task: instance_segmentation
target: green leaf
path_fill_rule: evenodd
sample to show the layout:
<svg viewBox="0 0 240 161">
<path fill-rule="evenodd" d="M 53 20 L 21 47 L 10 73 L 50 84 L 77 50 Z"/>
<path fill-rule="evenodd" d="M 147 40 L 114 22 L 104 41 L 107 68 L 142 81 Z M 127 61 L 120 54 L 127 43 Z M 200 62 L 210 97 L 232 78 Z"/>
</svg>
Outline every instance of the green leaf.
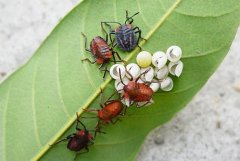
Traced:
<svg viewBox="0 0 240 161">
<path fill-rule="evenodd" d="M 80 33 L 84 32 L 89 39 L 101 34 L 100 21 L 114 20 L 124 22 L 126 8 L 132 14 L 138 11 L 141 13 L 135 18 L 134 24 L 142 28 L 143 36 L 149 40 L 140 43 L 144 50 L 152 52 L 160 50 L 166 51 L 168 47 L 174 44 L 181 46 L 183 50 L 184 71 L 182 76 L 174 81 L 174 90 L 170 92 L 164 92 L 156 93 L 154 97 L 155 103 L 149 107 L 137 109 L 133 107 L 128 110 L 128 115 L 120 122 L 106 126 L 102 129 L 108 134 L 102 134 L 97 137 L 94 145 L 90 147 L 90 153 L 79 155 L 78 160 L 105 160 L 123 161 L 134 160 L 146 135 L 155 127 L 168 121 L 181 109 L 185 106 L 206 82 L 225 56 L 232 41 L 239 23 L 240 15 L 240 2 L 236 0 L 210 0 L 206 1 L 186 0 L 123 0 L 119 1 L 113 0 L 85 0 L 76 7 L 63 19 L 37 51 L 29 62 L 16 72 L 0 85 L 0 160 L 16 161 L 21 160 L 38 160 L 41 156 L 43 160 L 72 161 L 75 154 L 66 149 L 66 144 L 59 144 L 53 147 L 48 146 L 60 138 L 63 133 L 65 137 L 74 131 L 75 114 L 76 110 L 81 113 L 83 109 L 89 106 L 98 108 L 98 95 L 101 87 L 110 90 L 105 93 L 106 98 L 111 92 L 113 83 L 109 77 L 103 82 L 102 75 L 98 70 L 96 65 L 92 65 L 80 60 L 86 57 L 91 58 L 91 54 L 85 53 L 83 39 Z M 129 53 L 118 50 L 122 57 L 129 61 L 135 61 L 135 55 L 140 51 L 137 49 Z M 96 120 L 86 119 L 84 121 L 89 128 L 93 128 Z"/>
</svg>

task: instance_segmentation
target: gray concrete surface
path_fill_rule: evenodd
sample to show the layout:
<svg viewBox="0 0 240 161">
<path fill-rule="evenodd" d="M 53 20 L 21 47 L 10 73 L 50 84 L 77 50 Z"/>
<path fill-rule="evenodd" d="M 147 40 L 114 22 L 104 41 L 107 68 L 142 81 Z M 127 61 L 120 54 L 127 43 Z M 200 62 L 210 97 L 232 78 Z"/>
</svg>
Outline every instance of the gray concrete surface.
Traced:
<svg viewBox="0 0 240 161">
<path fill-rule="evenodd" d="M 172 121 L 162 127 L 155 129 L 147 138 L 138 157 L 138 161 L 240 161 L 240 66 L 240 29 L 233 43 L 230 52 L 218 70 L 211 78 L 205 86 L 186 108 L 181 111 Z M 77 0 L 40 0 L 33 0 L 29 1 L 25 0 L 7 0 L 9 1 L 0 0 L 0 11 L 1 15 L 0 20 L 0 80 L 7 76 L 3 73 L 10 74 L 29 59 L 33 53 L 59 20 L 62 17 L 77 3 Z"/>
</svg>

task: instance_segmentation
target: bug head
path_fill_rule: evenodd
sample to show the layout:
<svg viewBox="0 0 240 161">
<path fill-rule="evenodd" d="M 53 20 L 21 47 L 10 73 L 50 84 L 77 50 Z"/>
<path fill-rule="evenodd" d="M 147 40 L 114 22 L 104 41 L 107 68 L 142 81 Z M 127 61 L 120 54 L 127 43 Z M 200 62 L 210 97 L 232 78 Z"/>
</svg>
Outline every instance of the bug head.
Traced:
<svg viewBox="0 0 240 161">
<path fill-rule="evenodd" d="M 85 136 L 86 135 L 86 131 L 84 130 L 78 130 L 77 133 L 77 135 L 81 136 Z"/>
</svg>

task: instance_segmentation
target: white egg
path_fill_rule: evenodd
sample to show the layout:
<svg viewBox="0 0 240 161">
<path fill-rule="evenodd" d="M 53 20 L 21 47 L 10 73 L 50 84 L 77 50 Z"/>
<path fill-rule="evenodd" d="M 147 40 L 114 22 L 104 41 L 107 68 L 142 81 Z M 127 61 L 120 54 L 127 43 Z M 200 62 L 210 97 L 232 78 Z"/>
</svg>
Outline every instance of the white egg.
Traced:
<svg viewBox="0 0 240 161">
<path fill-rule="evenodd" d="M 162 68 L 165 64 L 166 66 L 167 61 L 167 57 L 165 53 L 161 51 L 158 51 L 154 53 L 152 57 L 152 63 L 155 67 Z"/>
<path fill-rule="evenodd" d="M 165 64 L 165 66 L 159 69 L 160 68 L 155 68 L 155 77 L 158 79 L 163 79 L 167 77 L 169 72 L 168 68 Z"/>
<path fill-rule="evenodd" d="M 173 88 L 173 80 L 169 77 L 165 78 L 160 84 L 160 88 L 164 91 L 171 91 Z"/>
<path fill-rule="evenodd" d="M 126 76 L 131 79 L 131 78 L 136 79 L 140 74 L 140 68 L 137 64 L 133 63 L 128 64 L 126 67 L 126 72 L 127 70 L 126 75 Z"/>
<path fill-rule="evenodd" d="M 111 66 L 110 70 L 110 74 L 113 79 L 120 79 L 120 72 L 121 74 L 122 79 L 125 75 L 126 73 L 126 70 L 124 66 L 120 64 L 113 64 L 115 65 Z"/>
<path fill-rule="evenodd" d="M 120 79 L 116 79 L 115 82 L 115 87 L 118 92 L 119 93 L 123 93 L 123 88 L 125 84 L 126 86 L 129 81 L 130 80 L 126 77 L 125 77 L 121 79 L 123 80 L 121 81 Z"/>
<path fill-rule="evenodd" d="M 148 68 L 143 68 L 141 69 L 141 73 L 147 72 L 146 73 L 141 75 L 141 79 L 146 82 L 151 82 L 154 76 L 154 69 L 151 67 L 146 67 Z"/>
<path fill-rule="evenodd" d="M 154 83 L 156 82 L 150 84 L 150 88 L 155 92 L 159 90 L 160 86 L 160 84 L 158 83 Z"/>
<path fill-rule="evenodd" d="M 182 55 L 182 51 L 180 47 L 178 46 L 172 46 L 168 48 L 166 53 L 168 60 L 172 62 L 176 62 L 179 61 Z"/>
<path fill-rule="evenodd" d="M 178 78 L 182 73 L 183 69 L 183 65 L 182 61 L 178 61 L 176 62 L 170 62 L 168 66 L 169 71 L 172 75 L 176 75 Z"/>
</svg>

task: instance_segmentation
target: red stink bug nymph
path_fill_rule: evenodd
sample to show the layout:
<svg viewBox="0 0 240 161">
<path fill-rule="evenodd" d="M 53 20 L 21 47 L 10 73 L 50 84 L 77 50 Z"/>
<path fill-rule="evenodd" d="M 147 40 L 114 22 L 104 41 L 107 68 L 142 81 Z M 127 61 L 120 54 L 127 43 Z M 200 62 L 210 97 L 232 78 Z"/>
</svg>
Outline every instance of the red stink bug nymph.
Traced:
<svg viewBox="0 0 240 161">
<path fill-rule="evenodd" d="M 119 99 L 112 99 L 112 98 L 116 93 L 117 92 L 113 93 L 102 105 L 102 101 L 103 93 L 101 88 L 100 100 L 101 99 L 100 103 L 99 104 L 101 108 L 102 109 L 89 109 L 85 111 L 93 111 L 97 112 L 97 117 L 99 120 L 98 119 L 97 127 L 95 128 L 99 129 L 99 125 L 101 121 L 102 122 L 106 124 L 110 123 L 110 122 L 114 124 L 115 123 L 119 120 L 118 116 L 121 115 L 125 115 L 126 111 L 126 107 L 123 113 L 123 111 L 124 107 L 122 103 Z M 88 118 L 90 117 L 86 117 L 84 118 Z M 92 118 L 96 118 L 96 117 L 92 117 Z"/>
<path fill-rule="evenodd" d="M 119 69 L 121 83 L 124 85 L 122 91 L 123 89 L 123 94 L 122 98 L 129 99 L 130 105 L 135 102 L 136 103 L 143 102 L 147 102 L 141 106 L 144 106 L 149 103 L 152 98 L 154 92 L 153 91 L 147 84 L 143 83 L 138 83 L 138 81 L 142 75 L 148 72 L 150 70 L 147 70 L 139 75 L 134 81 L 133 78 L 129 72 L 127 71 L 126 71 L 131 77 L 130 81 L 126 84 L 123 81 L 121 75 L 121 70 Z"/>
<path fill-rule="evenodd" d="M 88 132 L 90 131 L 94 131 L 96 133 L 96 130 L 87 130 L 85 126 L 79 119 L 79 117 L 77 113 L 76 128 L 75 126 L 76 132 L 74 133 L 69 135 L 65 138 L 61 140 L 60 140 L 53 144 L 54 145 L 55 145 L 63 141 L 68 141 L 67 148 L 72 151 L 76 152 L 76 154 L 74 160 L 75 160 L 78 154 L 85 153 L 89 151 L 88 146 L 92 144 L 93 144 L 93 139 L 94 139 L 90 133 Z M 83 129 L 82 129 L 78 127 L 79 123 L 82 125 Z M 87 151 L 80 152 L 80 151 L 84 149 Z M 100 132 L 99 129 L 97 132 Z"/>
<path fill-rule="evenodd" d="M 132 24 L 134 20 L 133 21 L 133 17 L 137 15 L 139 12 L 136 13 L 129 17 L 128 15 L 128 11 L 126 11 L 126 19 L 124 24 L 122 24 L 118 22 L 101 22 L 102 29 L 104 24 L 109 27 L 110 31 L 110 34 L 109 32 L 111 43 L 112 41 L 112 35 L 115 35 L 116 43 L 115 42 L 114 46 L 118 45 L 123 51 L 130 51 L 134 49 L 137 45 L 141 50 L 141 48 L 139 45 L 139 39 L 145 39 L 141 37 L 141 29 L 138 27 L 133 27 Z M 110 24 L 118 24 L 119 26 L 113 30 Z M 138 37 L 137 35 L 138 33 Z"/>
<path fill-rule="evenodd" d="M 93 62 L 86 58 L 81 61 L 85 60 L 89 61 L 92 64 L 96 63 L 99 64 L 99 70 L 104 71 L 103 79 L 105 76 L 107 71 L 107 66 L 106 64 L 105 69 L 101 69 L 103 65 L 108 63 L 110 62 L 112 57 L 113 57 L 113 61 L 114 63 L 119 62 L 123 62 L 123 61 L 117 52 L 112 49 L 108 44 L 108 34 L 106 34 L 106 38 L 105 41 L 102 37 L 98 36 L 94 37 L 90 43 L 90 48 L 91 49 L 87 48 L 87 37 L 82 33 L 83 36 L 85 41 L 85 50 L 91 53 L 95 60 Z M 117 61 L 115 58 L 115 54 L 116 54 L 119 60 Z"/>
</svg>

